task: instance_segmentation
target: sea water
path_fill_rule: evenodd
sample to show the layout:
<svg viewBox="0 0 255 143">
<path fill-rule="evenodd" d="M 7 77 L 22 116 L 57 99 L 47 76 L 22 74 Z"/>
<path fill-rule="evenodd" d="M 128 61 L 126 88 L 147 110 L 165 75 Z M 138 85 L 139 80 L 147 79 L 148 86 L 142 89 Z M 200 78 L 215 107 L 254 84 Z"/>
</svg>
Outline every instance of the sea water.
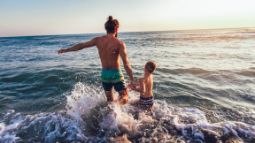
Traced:
<svg viewBox="0 0 255 143">
<path fill-rule="evenodd" d="M 153 60 L 158 64 L 154 76 L 154 90 L 155 104 L 152 112 L 146 112 L 131 104 L 139 99 L 139 92 L 129 91 L 129 103 L 122 106 L 112 103 L 108 105 L 101 85 L 100 76 L 101 66 L 96 47 L 86 49 L 76 52 L 61 54 L 57 54 L 58 49 L 89 40 L 94 37 L 104 34 L 61 35 L 14 37 L 0 38 L 0 142 L 6 143 L 21 142 L 117 142 L 121 140 L 136 142 L 222 142 L 229 140 L 251 143 L 255 142 L 255 29 L 249 28 L 240 29 L 195 30 L 185 31 L 143 32 L 120 33 L 118 37 L 126 43 L 128 56 L 136 78 L 143 76 L 143 66 L 149 60 Z M 125 73 L 126 83 L 130 81 Z"/>
</svg>

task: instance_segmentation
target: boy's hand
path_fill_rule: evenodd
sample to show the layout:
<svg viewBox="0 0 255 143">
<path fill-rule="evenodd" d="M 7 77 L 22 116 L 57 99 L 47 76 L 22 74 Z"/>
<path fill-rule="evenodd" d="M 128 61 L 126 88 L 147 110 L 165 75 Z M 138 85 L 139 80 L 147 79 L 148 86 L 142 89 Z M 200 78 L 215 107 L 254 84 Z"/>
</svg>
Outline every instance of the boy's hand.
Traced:
<svg viewBox="0 0 255 143">
<path fill-rule="evenodd" d="M 128 84 L 128 87 L 132 90 L 137 90 L 137 86 L 138 86 L 140 85 L 136 82 L 134 81 L 130 81 L 132 82 Z"/>
<path fill-rule="evenodd" d="M 135 88 L 135 86 L 132 82 L 128 84 L 128 88 L 130 88 L 132 90 L 136 89 Z"/>
</svg>

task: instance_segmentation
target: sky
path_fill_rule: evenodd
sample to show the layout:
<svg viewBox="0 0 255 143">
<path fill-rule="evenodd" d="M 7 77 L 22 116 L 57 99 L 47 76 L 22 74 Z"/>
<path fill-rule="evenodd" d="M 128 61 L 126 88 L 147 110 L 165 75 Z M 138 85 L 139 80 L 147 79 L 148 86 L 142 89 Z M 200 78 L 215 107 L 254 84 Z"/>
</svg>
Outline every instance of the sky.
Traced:
<svg viewBox="0 0 255 143">
<path fill-rule="evenodd" d="M 157 31 L 174 30 L 197 29 L 233 28 L 244 27 L 255 27 L 255 0 L 0 0 L 0 37 L 11 36 L 38 35 L 63 34 L 97 33 L 104 32 L 104 24 L 108 16 L 111 15 L 120 21 L 120 32 L 139 31 Z"/>
</svg>

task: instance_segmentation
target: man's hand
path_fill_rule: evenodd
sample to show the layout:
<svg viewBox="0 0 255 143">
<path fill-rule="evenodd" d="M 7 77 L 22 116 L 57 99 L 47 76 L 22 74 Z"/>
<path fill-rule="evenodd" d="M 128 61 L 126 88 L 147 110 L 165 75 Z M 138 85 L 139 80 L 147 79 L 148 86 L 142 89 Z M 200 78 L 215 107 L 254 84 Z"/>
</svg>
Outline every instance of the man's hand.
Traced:
<svg viewBox="0 0 255 143">
<path fill-rule="evenodd" d="M 129 83 L 128 86 L 129 89 L 134 90 L 135 89 L 135 85 L 131 83 Z"/>
<path fill-rule="evenodd" d="M 62 48 L 63 49 L 58 50 L 58 54 L 61 54 L 66 52 L 66 49 Z"/>
<path fill-rule="evenodd" d="M 128 88 L 130 88 L 132 90 L 137 90 L 139 86 L 139 83 L 134 81 L 130 81 L 132 82 L 128 84 Z"/>
</svg>

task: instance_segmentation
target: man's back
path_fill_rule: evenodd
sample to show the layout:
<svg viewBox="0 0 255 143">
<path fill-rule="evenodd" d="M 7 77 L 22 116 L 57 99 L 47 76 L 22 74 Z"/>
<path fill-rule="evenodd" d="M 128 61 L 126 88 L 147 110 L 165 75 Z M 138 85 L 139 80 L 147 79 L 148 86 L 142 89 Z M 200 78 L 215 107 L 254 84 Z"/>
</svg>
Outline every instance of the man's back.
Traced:
<svg viewBox="0 0 255 143">
<path fill-rule="evenodd" d="M 105 35 L 107 36 L 98 37 L 97 40 L 96 45 L 98 49 L 99 54 L 101 61 L 102 67 L 105 69 L 119 69 L 120 65 L 120 49 L 122 46 L 122 42 L 116 38 L 110 35 Z"/>
</svg>

